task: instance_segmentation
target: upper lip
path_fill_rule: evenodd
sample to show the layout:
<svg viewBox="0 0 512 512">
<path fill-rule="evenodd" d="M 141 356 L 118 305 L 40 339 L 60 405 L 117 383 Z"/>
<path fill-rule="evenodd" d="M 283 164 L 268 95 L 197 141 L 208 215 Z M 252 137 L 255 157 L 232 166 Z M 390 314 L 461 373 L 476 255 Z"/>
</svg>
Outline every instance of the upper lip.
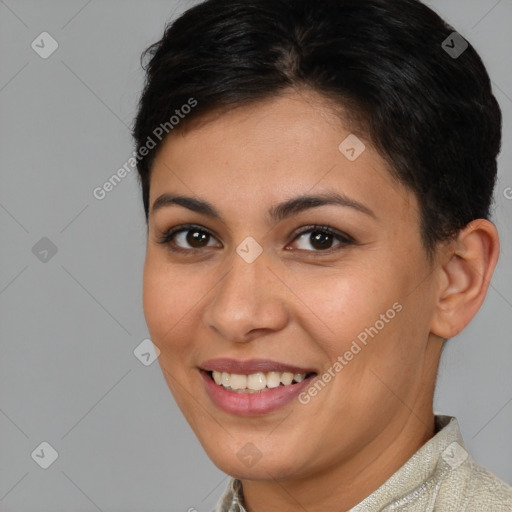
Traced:
<svg viewBox="0 0 512 512">
<path fill-rule="evenodd" d="M 308 374 L 316 371 L 310 368 L 306 368 L 284 363 L 266 359 L 261 359 L 239 360 L 227 358 L 217 358 L 208 360 L 202 363 L 200 368 L 207 371 L 215 371 L 247 375 L 260 372 L 264 373 L 271 372 L 280 372 L 303 373 Z"/>
</svg>

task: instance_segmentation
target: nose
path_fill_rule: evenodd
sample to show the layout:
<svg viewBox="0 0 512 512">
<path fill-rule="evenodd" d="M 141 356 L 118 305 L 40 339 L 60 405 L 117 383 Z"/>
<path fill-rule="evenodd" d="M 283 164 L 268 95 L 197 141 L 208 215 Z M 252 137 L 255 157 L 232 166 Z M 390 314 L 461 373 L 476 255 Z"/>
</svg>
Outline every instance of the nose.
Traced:
<svg viewBox="0 0 512 512">
<path fill-rule="evenodd" d="M 209 329 L 214 329 L 221 338 L 233 342 L 242 343 L 284 328 L 289 320 L 286 304 L 287 288 L 279 278 L 276 271 L 271 268 L 269 260 L 263 251 L 252 263 L 247 261 L 234 251 L 231 267 L 221 279 L 219 284 L 215 287 L 210 300 L 203 313 L 203 319 Z"/>
</svg>

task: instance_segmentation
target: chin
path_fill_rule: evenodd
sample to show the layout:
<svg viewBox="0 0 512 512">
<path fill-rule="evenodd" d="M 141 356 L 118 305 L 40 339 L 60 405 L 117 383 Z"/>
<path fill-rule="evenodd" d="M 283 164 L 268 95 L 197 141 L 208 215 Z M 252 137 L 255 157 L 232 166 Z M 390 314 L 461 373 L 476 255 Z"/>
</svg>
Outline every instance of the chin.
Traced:
<svg viewBox="0 0 512 512">
<path fill-rule="evenodd" d="M 294 474 L 300 463 L 294 460 L 287 460 L 281 453 L 274 451 L 270 456 L 261 451 L 257 451 L 255 447 L 248 442 L 240 450 L 223 450 L 219 453 L 215 453 L 211 451 L 207 451 L 208 456 L 215 466 L 225 473 L 235 478 L 249 480 L 266 480 L 288 478 Z"/>
</svg>

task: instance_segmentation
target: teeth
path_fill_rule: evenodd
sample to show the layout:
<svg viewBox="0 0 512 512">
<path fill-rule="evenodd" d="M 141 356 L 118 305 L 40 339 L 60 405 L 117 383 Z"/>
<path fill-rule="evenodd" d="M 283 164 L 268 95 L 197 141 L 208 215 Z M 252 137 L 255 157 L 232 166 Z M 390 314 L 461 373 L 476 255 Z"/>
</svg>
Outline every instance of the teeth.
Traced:
<svg viewBox="0 0 512 512">
<path fill-rule="evenodd" d="M 222 372 L 221 377 L 221 384 L 226 387 L 230 386 L 230 382 L 231 374 L 230 374 L 226 372 Z"/>
<path fill-rule="evenodd" d="M 270 372 L 266 375 L 267 379 L 266 386 L 269 388 L 274 388 L 280 386 L 281 380 L 281 373 L 279 372 Z"/>
<path fill-rule="evenodd" d="M 212 371 L 213 378 L 217 385 L 221 385 L 228 390 L 240 392 L 252 392 L 267 391 L 270 389 L 278 387 L 282 384 L 289 385 L 293 382 L 297 383 L 303 381 L 306 375 L 305 373 L 298 373 L 294 374 L 290 372 L 272 372 L 264 373 L 260 372 L 248 375 L 234 374 L 224 372 Z"/>
<path fill-rule="evenodd" d="M 232 374 L 231 373 L 230 383 L 230 387 L 235 390 L 244 389 L 247 387 L 247 383 L 248 379 L 246 375 Z"/>
<path fill-rule="evenodd" d="M 292 383 L 294 376 L 294 374 L 290 372 L 283 372 L 281 376 L 281 381 L 284 385 L 288 385 Z"/>
<path fill-rule="evenodd" d="M 266 387 L 266 382 L 267 382 L 265 373 L 261 373 L 251 374 L 246 378 L 246 386 L 243 387 L 254 390 L 260 390 Z"/>
</svg>

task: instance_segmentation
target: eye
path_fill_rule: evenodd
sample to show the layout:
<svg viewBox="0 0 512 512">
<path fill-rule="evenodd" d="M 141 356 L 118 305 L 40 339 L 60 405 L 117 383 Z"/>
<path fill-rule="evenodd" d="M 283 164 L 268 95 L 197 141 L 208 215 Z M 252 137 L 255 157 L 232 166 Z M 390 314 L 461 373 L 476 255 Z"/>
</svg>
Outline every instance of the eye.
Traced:
<svg viewBox="0 0 512 512">
<path fill-rule="evenodd" d="M 350 236 L 333 229 L 328 226 L 313 225 L 301 230 L 294 239 L 294 242 L 299 239 L 303 246 L 298 248 L 311 252 L 331 252 L 345 246 L 355 244 L 354 239 Z M 309 250 L 307 247 L 308 244 L 314 248 L 314 251 Z M 333 247 L 332 243 L 337 240 L 339 244 Z"/>
<path fill-rule="evenodd" d="M 159 244 L 168 245 L 171 250 L 177 252 L 190 252 L 202 249 L 208 246 L 207 243 L 213 236 L 207 231 L 199 226 L 189 225 L 184 225 L 177 228 L 171 229 L 164 233 L 162 237 L 158 241 Z M 185 247 L 188 243 L 189 248 Z M 181 244 L 185 244 L 184 248 Z M 177 243 L 181 245 L 176 246 Z"/>
</svg>

